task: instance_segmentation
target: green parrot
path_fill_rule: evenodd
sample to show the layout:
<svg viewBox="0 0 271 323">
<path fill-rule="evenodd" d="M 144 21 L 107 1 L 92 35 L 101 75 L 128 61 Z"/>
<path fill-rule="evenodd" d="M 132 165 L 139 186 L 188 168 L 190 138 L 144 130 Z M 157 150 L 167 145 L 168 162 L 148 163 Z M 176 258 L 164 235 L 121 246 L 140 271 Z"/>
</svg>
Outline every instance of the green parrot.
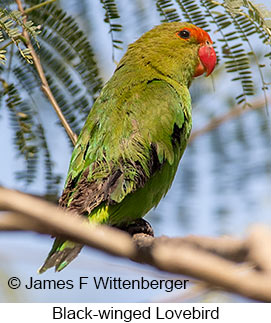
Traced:
<svg viewBox="0 0 271 323">
<path fill-rule="evenodd" d="M 88 218 L 91 223 L 107 224 L 113 226 L 122 226 L 142 218 L 149 210 L 156 206 L 169 189 L 173 180 L 181 157 L 186 147 L 192 126 L 190 93 L 188 89 L 193 78 L 206 72 L 207 77 L 213 70 L 216 63 L 216 56 L 211 39 L 207 32 L 190 23 L 174 22 L 159 25 L 147 32 L 131 45 L 117 66 L 113 76 L 105 85 L 90 112 L 73 151 L 64 190 L 59 201 L 60 206 L 71 211 Z M 56 238 L 50 253 L 39 271 L 40 274 L 53 266 L 59 272 L 76 257 L 82 248 L 80 243 Z"/>
</svg>

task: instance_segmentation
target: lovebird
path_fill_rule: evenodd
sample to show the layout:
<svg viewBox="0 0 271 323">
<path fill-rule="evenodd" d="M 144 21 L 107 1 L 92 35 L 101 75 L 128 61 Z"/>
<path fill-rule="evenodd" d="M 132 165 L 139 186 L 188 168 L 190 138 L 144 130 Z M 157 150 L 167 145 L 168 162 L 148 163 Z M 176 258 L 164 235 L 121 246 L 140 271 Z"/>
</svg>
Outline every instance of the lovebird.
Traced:
<svg viewBox="0 0 271 323">
<path fill-rule="evenodd" d="M 59 201 L 61 207 L 87 218 L 89 222 L 117 226 L 126 225 L 140 219 L 150 210 L 157 205 L 163 196 L 168 192 L 173 180 L 180 160 L 187 145 L 192 126 L 191 111 L 191 97 L 188 89 L 193 79 L 203 74 L 210 75 L 216 66 L 216 56 L 209 33 L 200 28 L 187 22 L 173 22 L 160 24 L 144 34 L 128 47 L 127 51 L 117 66 L 113 76 L 104 86 L 92 107 L 73 151 L 63 193 Z M 62 271 L 78 254 L 83 246 L 76 242 L 56 238 L 52 248 L 39 273 L 46 271 L 49 267 L 55 267 L 55 271 Z"/>
</svg>

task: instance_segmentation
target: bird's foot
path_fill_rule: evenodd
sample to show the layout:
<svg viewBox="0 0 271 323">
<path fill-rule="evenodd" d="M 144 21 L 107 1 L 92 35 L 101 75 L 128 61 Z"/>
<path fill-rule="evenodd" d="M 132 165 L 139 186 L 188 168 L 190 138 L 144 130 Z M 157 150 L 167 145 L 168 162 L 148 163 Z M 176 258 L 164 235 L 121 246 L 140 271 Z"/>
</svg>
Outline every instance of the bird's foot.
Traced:
<svg viewBox="0 0 271 323">
<path fill-rule="evenodd" d="M 119 229 L 128 233 L 132 236 L 136 234 L 142 233 L 153 237 L 154 236 L 154 232 L 150 224 L 150 223 L 143 219 L 138 219 L 129 224 L 120 226 L 115 226 Z"/>
</svg>

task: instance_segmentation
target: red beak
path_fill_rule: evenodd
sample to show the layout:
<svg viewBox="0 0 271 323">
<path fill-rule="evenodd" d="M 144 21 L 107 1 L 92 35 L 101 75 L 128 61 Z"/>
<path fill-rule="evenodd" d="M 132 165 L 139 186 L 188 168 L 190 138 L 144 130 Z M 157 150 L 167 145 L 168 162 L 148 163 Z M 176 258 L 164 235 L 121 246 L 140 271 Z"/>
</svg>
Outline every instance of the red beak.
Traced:
<svg viewBox="0 0 271 323">
<path fill-rule="evenodd" d="M 211 45 L 204 45 L 200 47 L 198 53 L 200 61 L 195 71 L 194 77 L 201 75 L 205 72 L 206 72 L 206 76 L 210 75 L 214 69 L 216 64 L 216 55 L 215 51 Z"/>
</svg>

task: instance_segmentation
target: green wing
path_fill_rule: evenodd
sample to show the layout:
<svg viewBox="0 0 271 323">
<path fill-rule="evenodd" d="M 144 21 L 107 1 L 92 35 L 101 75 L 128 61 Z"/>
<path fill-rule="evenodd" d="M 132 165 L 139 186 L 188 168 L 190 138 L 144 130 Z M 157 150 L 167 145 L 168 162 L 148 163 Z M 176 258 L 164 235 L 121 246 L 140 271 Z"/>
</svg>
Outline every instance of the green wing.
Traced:
<svg viewBox="0 0 271 323">
<path fill-rule="evenodd" d="M 65 188 L 60 203 L 64 207 L 75 210 L 81 214 L 92 216 L 100 207 L 108 206 L 113 211 L 120 208 L 114 205 L 122 203 L 128 195 L 134 194 L 138 190 L 144 188 L 153 176 L 164 169 L 166 164 L 171 167 L 166 167 L 168 173 L 163 179 L 159 186 L 156 200 L 145 201 L 146 207 L 139 211 L 137 217 L 141 217 L 152 207 L 158 203 L 161 198 L 167 191 L 170 186 L 175 174 L 179 160 L 186 145 L 191 128 L 190 109 L 190 98 L 186 97 L 188 91 L 180 92 L 164 80 L 154 79 L 150 81 L 129 85 L 126 89 L 114 87 L 109 83 L 105 86 L 100 96 L 94 105 L 82 130 L 72 156 Z M 118 221 L 125 222 L 125 213 L 122 217 L 118 215 Z M 104 218 L 101 222 L 112 222 Z M 150 189 L 155 191 L 155 187 L 150 187 Z"/>
</svg>

